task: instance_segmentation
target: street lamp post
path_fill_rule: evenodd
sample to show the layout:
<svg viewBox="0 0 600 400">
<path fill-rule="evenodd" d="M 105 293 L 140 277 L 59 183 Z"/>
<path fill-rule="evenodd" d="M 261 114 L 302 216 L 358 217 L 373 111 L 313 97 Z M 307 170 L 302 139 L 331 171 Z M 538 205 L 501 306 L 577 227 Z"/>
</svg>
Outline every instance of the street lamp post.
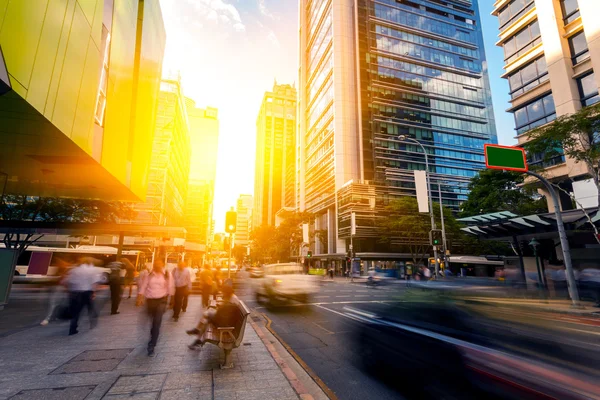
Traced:
<svg viewBox="0 0 600 400">
<path fill-rule="evenodd" d="M 436 228 L 433 210 L 432 194 L 431 193 L 430 177 L 428 157 L 427 153 L 423 145 L 417 140 L 412 138 L 405 135 L 399 135 L 398 138 L 399 141 L 409 142 L 417 144 L 422 150 L 425 157 L 426 170 L 427 192 L 428 194 L 431 223 L 431 229 L 435 230 Z M 433 246 L 434 253 L 435 267 L 435 276 L 437 280 L 439 272 L 439 263 L 437 250 L 437 246 Z"/>
</svg>

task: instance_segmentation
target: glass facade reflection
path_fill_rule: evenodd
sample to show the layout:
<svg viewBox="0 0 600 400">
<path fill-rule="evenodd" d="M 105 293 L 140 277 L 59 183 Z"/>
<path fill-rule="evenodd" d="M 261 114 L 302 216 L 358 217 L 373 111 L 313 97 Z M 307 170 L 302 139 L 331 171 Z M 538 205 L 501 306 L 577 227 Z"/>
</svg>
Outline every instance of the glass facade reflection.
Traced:
<svg viewBox="0 0 600 400">
<path fill-rule="evenodd" d="M 365 180 L 373 182 L 379 187 L 380 199 L 414 194 L 414 180 L 412 170 L 425 170 L 425 160 L 418 145 L 397 141 L 398 135 L 403 134 L 418 140 L 424 145 L 428 153 L 433 182 L 440 182 L 444 205 L 457 210 L 468 195 L 467 187 L 470 179 L 484 166 L 483 144 L 497 141 L 477 1 L 468 6 L 463 1 L 395 0 L 363 0 L 359 2 L 359 35 L 367 40 L 359 40 L 362 135 Z"/>
</svg>

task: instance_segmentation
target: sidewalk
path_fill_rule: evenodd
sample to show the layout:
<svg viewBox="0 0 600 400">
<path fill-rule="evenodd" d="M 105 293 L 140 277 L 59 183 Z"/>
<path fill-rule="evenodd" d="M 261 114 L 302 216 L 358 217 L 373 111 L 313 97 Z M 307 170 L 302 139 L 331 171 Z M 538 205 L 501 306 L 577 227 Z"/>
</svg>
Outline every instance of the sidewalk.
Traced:
<svg viewBox="0 0 600 400">
<path fill-rule="evenodd" d="M 149 325 L 140 326 L 144 321 L 142 308 L 135 308 L 133 299 L 123 299 L 119 315 L 107 316 L 109 303 L 104 306 L 96 328 L 90 331 L 86 312 L 80 320 L 79 335 L 67 336 L 69 322 L 61 322 L 29 329 L 0 339 L 0 363 L 2 370 L 0 377 L 0 398 L 68 400 L 123 399 L 163 399 L 283 400 L 299 398 L 250 323 L 246 325 L 243 345 L 233 351 L 234 369 L 224 370 L 219 369 L 222 351 L 214 345 L 205 345 L 201 352 L 190 351 L 186 345 L 193 340 L 185 334 L 185 329 L 196 325 L 200 311 L 200 297 L 191 296 L 187 313 L 182 313 L 178 322 L 172 322 L 170 309 L 165 314 L 155 358 L 149 358 L 146 353 L 146 345 L 149 338 Z"/>
</svg>

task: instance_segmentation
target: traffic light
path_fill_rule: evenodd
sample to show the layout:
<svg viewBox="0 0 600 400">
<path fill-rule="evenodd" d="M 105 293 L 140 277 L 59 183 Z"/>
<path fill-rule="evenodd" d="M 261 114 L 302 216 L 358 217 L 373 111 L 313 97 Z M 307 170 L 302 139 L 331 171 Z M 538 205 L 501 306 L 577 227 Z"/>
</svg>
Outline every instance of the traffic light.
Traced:
<svg viewBox="0 0 600 400">
<path fill-rule="evenodd" d="M 430 233 L 430 244 L 433 246 L 441 246 L 443 242 L 442 232 L 443 231 L 435 229 L 437 230 L 431 230 Z"/>
<path fill-rule="evenodd" d="M 312 250 L 309 250 L 307 253 L 307 258 L 311 258 L 312 256 Z"/>
<path fill-rule="evenodd" d="M 226 221 L 225 228 L 226 232 L 231 234 L 236 232 L 237 218 L 237 213 L 234 211 L 228 211 L 226 214 Z"/>
</svg>

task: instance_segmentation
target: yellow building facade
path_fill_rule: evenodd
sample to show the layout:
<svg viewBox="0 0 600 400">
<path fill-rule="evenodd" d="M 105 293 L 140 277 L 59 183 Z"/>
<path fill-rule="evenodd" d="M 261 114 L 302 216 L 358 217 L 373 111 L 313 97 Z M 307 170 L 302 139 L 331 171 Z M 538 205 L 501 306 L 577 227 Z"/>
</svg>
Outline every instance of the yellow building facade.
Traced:
<svg viewBox="0 0 600 400">
<path fill-rule="evenodd" d="M 511 100 L 511 106 L 508 111 L 514 114 L 518 144 L 527 143 L 529 130 L 548 123 L 561 116 L 571 114 L 584 107 L 600 101 L 599 89 L 600 83 L 600 2 L 596 0 L 496 0 L 493 14 L 498 17 L 500 26 L 498 46 L 503 47 L 505 55 L 504 77 L 509 81 Z M 575 196 L 585 206 L 597 206 L 597 198 L 586 166 L 560 154 L 548 163 L 537 155 L 530 155 L 530 164 L 543 167 L 546 174 Z M 561 192 L 563 208 L 571 208 L 571 200 Z M 554 207 L 549 203 L 550 210 Z"/>
<path fill-rule="evenodd" d="M 188 195 L 186 204 L 185 225 L 187 232 L 187 241 L 207 246 L 212 242 L 212 236 L 213 206 L 216 176 L 217 160 L 219 137 L 219 128 L 218 109 L 211 107 L 199 108 L 191 98 L 185 98 L 189 126 L 191 150 L 190 175 Z"/>
<path fill-rule="evenodd" d="M 4 89 L 0 91 L 0 186 L 5 179 L 5 193 L 16 193 L 37 196 L 57 196 L 138 201 L 145 198 L 154 132 L 154 124 L 166 37 L 159 0 L 0 0 L 0 72 L 5 68 L 7 74 L 0 73 Z"/>
</svg>

